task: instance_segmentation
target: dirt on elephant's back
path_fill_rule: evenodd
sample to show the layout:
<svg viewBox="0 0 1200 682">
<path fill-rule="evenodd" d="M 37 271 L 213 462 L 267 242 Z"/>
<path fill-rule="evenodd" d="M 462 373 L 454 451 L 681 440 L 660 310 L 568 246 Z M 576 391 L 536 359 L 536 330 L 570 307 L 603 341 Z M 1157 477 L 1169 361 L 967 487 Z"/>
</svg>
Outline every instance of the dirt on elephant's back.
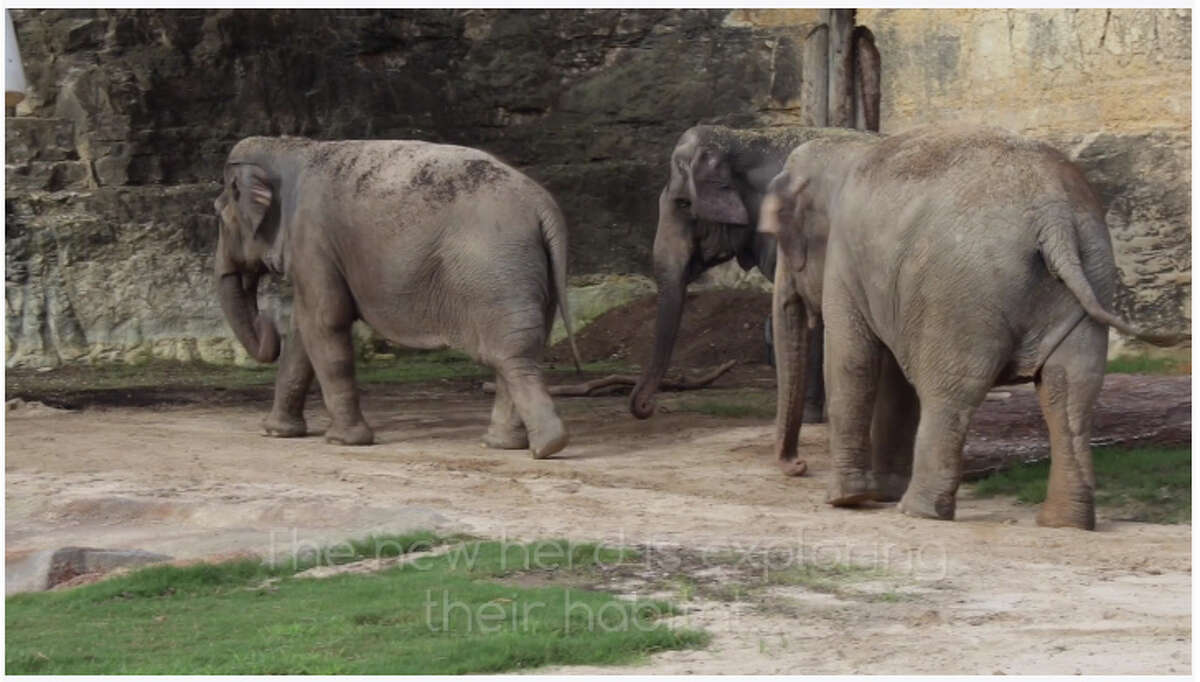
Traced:
<svg viewBox="0 0 1200 682">
<path fill-rule="evenodd" d="M 767 361 L 763 322 L 771 310 L 771 295 L 767 293 L 735 290 L 711 290 L 691 293 L 687 296 L 681 327 L 672 357 L 671 366 L 688 369 L 715 366 L 736 358 L 740 365 L 753 364 L 765 365 Z M 657 296 L 650 295 L 606 312 L 576 334 L 576 342 L 584 362 L 619 360 L 641 365 L 647 361 L 653 348 L 657 313 Z M 570 361 L 570 349 L 564 339 L 549 350 L 547 359 L 557 362 Z"/>
</svg>

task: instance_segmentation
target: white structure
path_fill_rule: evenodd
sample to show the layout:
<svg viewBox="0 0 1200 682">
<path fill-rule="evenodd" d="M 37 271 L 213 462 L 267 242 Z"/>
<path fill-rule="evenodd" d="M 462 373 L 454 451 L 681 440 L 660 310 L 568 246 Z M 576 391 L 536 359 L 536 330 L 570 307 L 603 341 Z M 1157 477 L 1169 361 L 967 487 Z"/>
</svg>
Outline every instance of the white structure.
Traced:
<svg viewBox="0 0 1200 682">
<path fill-rule="evenodd" d="M 7 107 L 15 106 L 25 98 L 26 82 L 17 42 L 14 26 L 9 11 L 5 9 L 5 81 L 6 103 Z"/>
</svg>

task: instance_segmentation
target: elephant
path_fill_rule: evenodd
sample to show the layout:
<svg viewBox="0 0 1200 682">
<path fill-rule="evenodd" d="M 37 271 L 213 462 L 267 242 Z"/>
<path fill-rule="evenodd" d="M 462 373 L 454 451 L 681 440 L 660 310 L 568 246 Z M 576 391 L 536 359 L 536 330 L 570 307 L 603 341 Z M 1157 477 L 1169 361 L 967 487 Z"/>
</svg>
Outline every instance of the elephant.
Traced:
<svg viewBox="0 0 1200 682">
<path fill-rule="evenodd" d="M 965 438 L 971 416 L 993 386 L 1034 382 L 1050 435 L 1051 463 L 1046 500 L 1036 516 L 1041 526 L 1095 529 L 1094 478 L 1090 447 L 1092 412 L 1105 372 L 1109 326 L 1159 345 L 1177 344 L 1183 336 L 1146 334 L 1110 313 L 1117 273 L 1102 205 L 1079 168 L 1052 147 L 1000 129 L 964 126 L 924 127 L 882 138 L 863 137 L 855 141 L 813 140 L 794 149 L 763 200 L 758 230 L 779 239 L 774 295 L 775 309 L 791 313 L 788 324 L 776 324 L 775 346 L 781 350 L 780 404 L 793 399 L 806 374 L 801 310 L 819 309 L 825 321 L 830 452 L 833 464 L 826 501 L 835 506 L 853 506 L 868 501 L 897 501 L 900 512 L 914 517 L 953 520 Z M 781 426 L 778 438 L 791 436 Z"/>
<path fill-rule="evenodd" d="M 744 270 L 756 266 L 769 279 L 776 279 L 776 246 L 774 237 L 754 230 L 768 185 L 782 168 L 789 152 L 798 145 L 813 139 L 836 139 L 863 134 L 839 128 L 788 127 L 747 130 L 701 124 L 686 130 L 679 138 L 670 158 L 669 178 L 659 197 L 659 217 L 653 249 L 654 274 L 658 287 L 658 307 L 654 348 L 630 399 L 630 411 L 637 419 L 648 419 L 654 412 L 654 396 L 667 370 L 680 325 L 687 286 L 709 268 L 735 258 Z M 809 381 L 802 415 L 795 415 L 806 422 L 823 422 L 825 395 L 821 376 L 815 373 Z M 782 471 L 791 475 L 803 475 L 807 465 L 796 457 L 795 438 L 775 448 Z M 822 335 L 820 317 L 815 315 L 802 322 L 809 329 L 808 362 L 816 367 L 822 363 Z M 791 420 L 794 411 L 781 405 L 779 414 Z"/>
<path fill-rule="evenodd" d="M 342 445 L 371 445 L 375 436 L 360 412 L 350 325 L 360 319 L 396 345 L 420 349 L 454 347 L 497 370 L 497 392 L 484 444 L 492 448 L 530 449 L 535 458 L 547 458 L 565 447 L 569 438 L 545 387 L 539 363 L 556 307 L 564 320 L 578 367 L 566 297 L 568 235 L 564 218 L 552 196 L 532 180 L 484 151 L 412 140 L 318 141 L 294 137 L 249 137 L 235 144 L 224 168 L 223 190 L 214 202 L 220 225 L 214 269 L 220 305 L 237 338 L 258 362 L 272 362 L 281 356 L 278 330 L 257 305 L 257 283 L 264 273 L 289 276 L 295 292 L 290 334 L 283 347 L 271 411 L 262 424 L 267 436 L 298 437 L 308 433 L 302 409 L 314 374 L 332 418 L 325 440 Z"/>
</svg>

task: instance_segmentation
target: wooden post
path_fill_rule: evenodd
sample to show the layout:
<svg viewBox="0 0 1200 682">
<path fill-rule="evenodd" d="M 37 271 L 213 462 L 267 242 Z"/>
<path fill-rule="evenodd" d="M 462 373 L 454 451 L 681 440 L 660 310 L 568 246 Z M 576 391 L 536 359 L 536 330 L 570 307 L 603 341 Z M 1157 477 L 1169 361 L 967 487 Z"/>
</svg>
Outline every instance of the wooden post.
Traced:
<svg viewBox="0 0 1200 682">
<path fill-rule="evenodd" d="M 827 25 L 821 23 L 811 31 L 806 38 L 803 46 L 801 91 L 803 111 L 802 125 L 812 127 L 825 127 L 828 123 L 828 60 L 829 30 Z"/>
<path fill-rule="evenodd" d="M 854 78 L 857 97 L 857 114 L 856 119 L 857 127 L 874 132 L 879 131 L 881 61 L 879 52 L 874 43 L 873 33 L 866 26 L 856 26 L 853 33 L 855 60 Z"/>
<path fill-rule="evenodd" d="M 828 92 L 828 126 L 853 128 L 855 124 L 854 107 L 854 54 L 852 40 L 855 13 L 853 9 L 820 10 L 828 28 Z"/>
</svg>

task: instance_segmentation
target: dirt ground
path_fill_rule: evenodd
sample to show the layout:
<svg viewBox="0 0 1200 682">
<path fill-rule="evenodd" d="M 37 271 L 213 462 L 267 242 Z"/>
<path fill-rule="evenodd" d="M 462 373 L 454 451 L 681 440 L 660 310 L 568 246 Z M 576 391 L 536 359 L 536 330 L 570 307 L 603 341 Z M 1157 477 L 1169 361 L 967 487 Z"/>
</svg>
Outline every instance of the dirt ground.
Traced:
<svg viewBox="0 0 1200 682">
<path fill-rule="evenodd" d="M 772 299 L 769 293 L 735 290 L 707 290 L 688 293 L 676 345 L 672 354 L 672 366 L 693 368 L 718 366 L 729 360 L 737 360 L 742 364 L 766 363 L 764 321 L 771 311 Z M 614 360 L 644 363 L 646 353 L 653 347 L 657 312 L 657 296 L 649 295 L 608 311 L 591 322 L 577 334 L 576 343 L 584 362 Z M 547 356 L 551 361 L 566 362 L 570 359 L 570 350 L 565 339 L 549 349 Z"/>
<path fill-rule="evenodd" d="M 726 549 L 773 553 L 787 565 L 817 562 L 848 563 L 879 569 L 878 578 L 833 592 L 777 585 L 752 601 L 663 592 L 688 608 L 675 622 L 705 627 L 714 637 L 704 650 L 663 653 L 636 667 L 558 672 L 765 673 L 1188 673 L 1191 669 L 1191 526 L 1158 526 L 1100 517 L 1097 532 L 1043 529 L 1033 525 L 1035 509 L 1000 499 L 976 499 L 962 491 L 955 523 L 904 518 L 890 505 L 840 511 L 823 505 L 826 432 L 823 426 L 805 426 L 801 447 L 811 466 L 808 478 L 786 479 L 770 460 L 773 427 L 769 419 L 712 417 L 678 409 L 681 395 L 663 396 L 661 413 L 646 422 L 629 418 L 623 396 L 556 401 L 572 432 L 572 443 L 557 459 L 534 461 L 524 452 L 484 450 L 479 445 L 491 405 L 472 383 L 367 388 L 364 405 L 380 443 L 367 449 L 331 446 L 318 437 L 283 441 L 258 436 L 270 389 L 233 392 L 179 391 L 130 396 L 136 405 L 113 407 L 99 399 L 79 411 L 27 406 L 7 412 L 6 533 L 8 560 L 38 549 L 75 545 L 148 550 L 185 558 L 248 550 L 285 555 L 293 546 L 424 527 L 509 539 L 565 538 L 640 545 L 651 555 Z M 1187 376 L 1145 380 L 1110 377 L 1104 413 L 1118 418 L 1149 393 L 1165 399 L 1147 412 L 1174 412 L 1175 426 L 1190 436 L 1190 388 Z M 1025 388 L 1015 388 L 1011 400 L 986 403 L 971 437 L 972 446 L 1011 437 L 1033 443 L 1036 402 Z M 650 566 L 643 577 L 621 583 L 626 592 L 663 591 L 663 571 Z M 721 582 L 723 567 L 717 564 L 689 569 L 692 579 Z M 315 399 L 309 410 L 310 429 L 323 429 L 328 417 Z M 754 377 L 706 392 L 710 397 L 770 379 Z"/>
</svg>

